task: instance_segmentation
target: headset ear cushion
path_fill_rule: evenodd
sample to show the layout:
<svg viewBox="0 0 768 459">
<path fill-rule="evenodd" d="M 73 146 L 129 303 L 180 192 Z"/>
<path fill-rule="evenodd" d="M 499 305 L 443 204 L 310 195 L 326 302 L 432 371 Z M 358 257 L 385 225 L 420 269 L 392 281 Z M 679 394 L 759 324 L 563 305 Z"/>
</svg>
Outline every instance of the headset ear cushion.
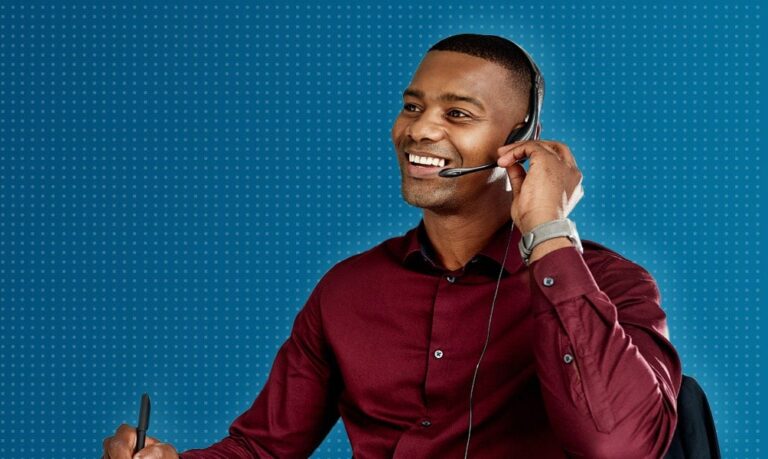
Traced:
<svg viewBox="0 0 768 459">
<path fill-rule="evenodd" d="M 523 127 L 516 129 L 515 129 L 511 132 L 510 133 L 506 139 L 504 145 L 508 145 L 517 141 L 519 136 L 518 137 L 518 133 L 525 127 L 523 125 Z"/>
</svg>

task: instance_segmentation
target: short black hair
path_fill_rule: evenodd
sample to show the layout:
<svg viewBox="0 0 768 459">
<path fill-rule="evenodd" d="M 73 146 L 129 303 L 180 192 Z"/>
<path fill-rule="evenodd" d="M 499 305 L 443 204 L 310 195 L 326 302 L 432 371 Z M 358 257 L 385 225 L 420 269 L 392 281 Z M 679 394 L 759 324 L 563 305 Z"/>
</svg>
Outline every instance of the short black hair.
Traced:
<svg viewBox="0 0 768 459">
<path fill-rule="evenodd" d="M 427 51 L 454 51 L 482 58 L 502 66 L 508 70 L 510 86 L 516 94 L 529 104 L 532 80 L 531 69 L 528 59 L 522 51 L 511 41 L 505 38 L 494 35 L 470 34 L 458 34 L 442 39 Z"/>
</svg>

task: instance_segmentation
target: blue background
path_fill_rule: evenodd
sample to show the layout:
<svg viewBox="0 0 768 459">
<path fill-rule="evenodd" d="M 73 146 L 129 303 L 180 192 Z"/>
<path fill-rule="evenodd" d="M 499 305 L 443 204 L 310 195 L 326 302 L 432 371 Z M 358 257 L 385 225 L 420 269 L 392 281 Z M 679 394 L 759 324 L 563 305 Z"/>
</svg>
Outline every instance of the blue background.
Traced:
<svg viewBox="0 0 768 459">
<path fill-rule="evenodd" d="M 0 457 L 99 457 L 102 440 L 124 421 L 135 426 L 140 393 L 150 392 L 153 403 L 151 434 L 184 449 L 207 446 L 224 436 L 231 421 L 251 404 L 266 380 L 273 358 L 316 282 L 334 263 L 416 226 L 421 213 L 401 200 L 399 170 L 388 132 L 401 106 L 401 94 L 427 48 L 445 36 L 464 32 L 498 34 L 516 41 L 534 56 L 546 79 L 542 137 L 567 143 L 584 175 L 585 196 L 571 215 L 583 238 L 603 243 L 650 270 L 659 284 L 673 342 L 682 357 L 685 373 L 696 377 L 709 396 L 725 458 L 760 457 L 763 404 L 763 235 L 759 229 L 761 185 L 761 6 L 752 2 L 614 5 L 593 3 L 399 4 L 158 3 L 4 2 L 0 5 L 0 369 Z M 313 457 L 350 457 L 350 449 L 341 421 Z"/>
</svg>

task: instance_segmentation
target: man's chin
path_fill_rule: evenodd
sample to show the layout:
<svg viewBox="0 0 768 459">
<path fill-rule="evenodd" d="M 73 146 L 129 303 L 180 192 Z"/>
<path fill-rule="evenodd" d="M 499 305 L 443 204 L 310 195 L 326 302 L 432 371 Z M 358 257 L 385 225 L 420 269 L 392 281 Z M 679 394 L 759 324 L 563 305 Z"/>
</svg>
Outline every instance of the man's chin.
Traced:
<svg viewBox="0 0 768 459">
<path fill-rule="evenodd" d="M 458 213 L 459 210 L 451 199 L 436 199 L 435 196 L 415 195 L 403 191 L 402 196 L 404 201 L 411 206 L 425 210 L 428 210 L 440 214 L 453 214 Z"/>
</svg>

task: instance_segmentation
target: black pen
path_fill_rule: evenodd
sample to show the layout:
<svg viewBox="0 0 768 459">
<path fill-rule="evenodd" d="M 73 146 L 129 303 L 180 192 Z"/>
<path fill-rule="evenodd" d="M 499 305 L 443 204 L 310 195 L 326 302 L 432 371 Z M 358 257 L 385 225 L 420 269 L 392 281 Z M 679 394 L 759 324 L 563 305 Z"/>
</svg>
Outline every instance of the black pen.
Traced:
<svg viewBox="0 0 768 459">
<path fill-rule="evenodd" d="M 148 394 L 144 393 L 141 398 L 140 409 L 137 431 L 137 438 L 136 447 L 134 454 L 144 448 L 146 435 L 149 426 L 150 408 L 150 400 Z"/>
</svg>

